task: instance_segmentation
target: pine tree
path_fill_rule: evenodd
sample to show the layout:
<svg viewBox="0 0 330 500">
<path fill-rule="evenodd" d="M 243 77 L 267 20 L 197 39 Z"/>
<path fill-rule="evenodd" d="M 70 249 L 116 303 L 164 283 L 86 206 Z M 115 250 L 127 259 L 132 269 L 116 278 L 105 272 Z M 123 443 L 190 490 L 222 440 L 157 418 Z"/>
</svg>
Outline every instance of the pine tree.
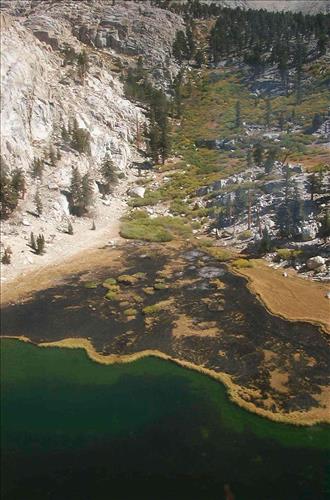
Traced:
<svg viewBox="0 0 330 500">
<path fill-rule="evenodd" d="M 35 252 L 37 248 L 35 237 L 33 232 L 31 232 L 30 237 L 30 246 Z"/>
<path fill-rule="evenodd" d="M 42 214 L 43 210 L 43 206 L 39 191 L 40 190 L 37 190 L 34 197 L 34 201 L 36 208 L 36 210 L 39 217 Z"/>
<path fill-rule="evenodd" d="M 45 253 L 45 239 L 43 234 L 39 234 L 36 240 L 36 253 L 37 255 L 41 255 Z"/>
<path fill-rule="evenodd" d="M 282 113 L 281 111 L 278 119 L 278 125 L 281 131 L 283 131 L 285 122 L 284 115 L 283 111 Z"/>
<path fill-rule="evenodd" d="M 95 222 L 93 219 L 91 230 L 96 230 L 96 227 Z"/>
<path fill-rule="evenodd" d="M 264 149 L 264 148 L 261 143 L 257 143 L 254 148 L 253 154 L 255 162 L 257 166 L 262 166 L 263 161 Z"/>
<path fill-rule="evenodd" d="M 235 126 L 236 128 L 240 128 L 241 126 L 241 108 L 240 101 L 238 101 L 236 102 L 235 111 Z"/>
<path fill-rule="evenodd" d="M 263 229 L 262 234 L 262 238 L 260 242 L 259 249 L 262 254 L 270 252 L 272 248 L 272 244 L 268 228 L 267 229 L 267 226 Z"/>
<path fill-rule="evenodd" d="M 9 217 L 9 216 L 14 210 L 17 206 L 18 202 L 18 195 L 17 191 L 13 189 L 11 179 L 9 175 L 7 174 L 5 169 L 1 169 L 0 174 L 0 215 L 1 219 L 5 219 Z"/>
<path fill-rule="evenodd" d="M 265 125 L 269 128 L 271 124 L 271 119 L 272 109 L 271 102 L 270 98 L 267 98 L 266 103 L 265 120 Z"/>
<path fill-rule="evenodd" d="M 301 197 L 301 196 L 297 187 L 296 185 L 294 188 L 294 195 L 292 205 L 292 216 L 293 224 L 295 227 L 299 226 L 303 222 L 305 218 L 304 201 Z"/>
<path fill-rule="evenodd" d="M 22 168 L 17 168 L 13 171 L 12 175 L 12 179 L 11 184 L 13 191 L 17 193 L 17 196 L 24 197 L 24 194 L 26 190 L 26 186 L 25 179 Z"/>
<path fill-rule="evenodd" d="M 311 196 L 311 201 L 314 201 L 314 198 L 315 194 L 322 194 L 323 188 L 323 170 L 321 167 L 318 172 L 314 172 L 309 175 L 308 182 L 309 186 L 308 187 L 309 192 Z"/>
<path fill-rule="evenodd" d="M 70 220 L 68 223 L 68 227 L 67 232 L 69 235 L 73 235 L 74 233 L 73 226 Z"/>
<path fill-rule="evenodd" d="M 44 165 L 44 161 L 39 158 L 34 158 L 32 165 L 31 174 L 32 178 L 41 180 L 43 175 Z"/>
<path fill-rule="evenodd" d="M 76 215 L 81 215 L 80 212 L 81 203 L 82 199 L 82 181 L 80 173 L 77 167 L 72 168 L 72 174 L 70 187 L 71 197 L 70 203 L 72 212 Z"/>
<path fill-rule="evenodd" d="M 92 181 L 89 174 L 88 173 L 83 176 L 82 181 L 82 202 L 83 206 L 82 207 L 85 212 L 87 208 L 87 207 L 91 205 L 93 200 L 93 192 Z"/>
<path fill-rule="evenodd" d="M 197 67 L 201 68 L 203 64 L 205 64 L 206 59 L 203 51 L 199 49 L 199 51 L 198 49 L 195 56 L 195 60 Z"/>
<path fill-rule="evenodd" d="M 161 132 L 159 144 L 160 154 L 162 161 L 163 165 L 164 164 L 170 153 L 171 149 L 171 142 L 169 134 L 169 131 L 168 120 L 166 116 L 165 118 L 161 128 Z"/>
<path fill-rule="evenodd" d="M 105 188 L 106 194 L 110 194 L 112 192 L 113 188 L 118 182 L 118 176 L 117 171 L 115 165 L 113 161 L 110 157 L 108 153 L 104 159 L 101 166 L 101 173 L 105 182 Z"/>
<path fill-rule="evenodd" d="M 266 174 L 270 174 L 274 166 L 277 156 L 277 150 L 275 147 L 268 149 L 267 157 L 264 164 L 265 172 Z"/>
<path fill-rule="evenodd" d="M 87 53 L 84 49 L 78 56 L 77 60 L 78 68 L 78 73 L 82 81 L 83 81 L 87 73 L 89 64 L 88 63 L 88 58 Z"/>
<path fill-rule="evenodd" d="M 7 247 L 6 249 L 5 247 L 4 253 L 1 260 L 2 264 L 7 265 L 11 264 L 11 255 L 12 253 L 9 247 Z"/>
<path fill-rule="evenodd" d="M 252 168 L 253 164 L 253 156 L 251 150 L 248 150 L 247 154 L 246 159 L 247 168 L 250 169 Z"/>
</svg>

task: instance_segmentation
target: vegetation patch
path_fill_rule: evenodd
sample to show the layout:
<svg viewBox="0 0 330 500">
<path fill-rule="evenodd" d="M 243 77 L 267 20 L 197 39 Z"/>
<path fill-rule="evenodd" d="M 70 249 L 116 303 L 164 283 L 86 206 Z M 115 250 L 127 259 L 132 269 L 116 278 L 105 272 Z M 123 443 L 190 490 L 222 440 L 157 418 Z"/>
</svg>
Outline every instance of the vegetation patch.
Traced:
<svg viewBox="0 0 330 500">
<path fill-rule="evenodd" d="M 118 295 L 115 291 L 110 290 L 106 293 L 105 297 L 107 300 L 112 301 L 117 301 L 119 300 L 119 296 Z"/>
<path fill-rule="evenodd" d="M 89 281 L 91 282 L 86 282 L 84 285 L 85 288 L 88 289 L 96 289 L 100 284 L 100 282 L 94 281 Z"/>
<path fill-rule="evenodd" d="M 120 275 L 117 279 L 118 282 L 123 284 L 126 285 L 133 285 L 137 283 L 138 279 L 135 275 L 129 275 L 123 274 L 125 275 Z"/>
<path fill-rule="evenodd" d="M 114 289 L 114 286 L 115 288 L 117 284 L 117 280 L 113 278 L 107 278 L 102 284 L 103 287 L 109 289 Z"/>
<path fill-rule="evenodd" d="M 188 238 L 191 234 L 191 226 L 178 217 L 171 217 L 161 216 L 153 218 L 149 218 L 145 212 L 133 212 L 129 217 L 125 218 L 122 224 L 120 232 L 121 236 L 128 239 L 135 239 L 154 242 L 167 242 L 172 240 L 176 237 L 181 238 Z"/>
<path fill-rule="evenodd" d="M 237 269 L 249 268 L 253 267 L 253 266 L 252 262 L 246 259 L 240 258 L 238 259 L 237 259 L 232 262 L 232 266 Z"/>
</svg>

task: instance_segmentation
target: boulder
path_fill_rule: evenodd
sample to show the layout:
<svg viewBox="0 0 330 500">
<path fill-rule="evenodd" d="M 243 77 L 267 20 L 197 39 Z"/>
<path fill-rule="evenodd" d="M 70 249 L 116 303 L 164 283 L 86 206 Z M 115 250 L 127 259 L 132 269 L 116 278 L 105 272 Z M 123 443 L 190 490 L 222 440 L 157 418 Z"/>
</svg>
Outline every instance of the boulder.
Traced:
<svg viewBox="0 0 330 500">
<path fill-rule="evenodd" d="M 315 257 L 310 258 L 306 261 L 306 265 L 309 270 L 314 270 L 319 268 L 324 265 L 326 261 L 323 257 L 319 256 L 315 256 Z"/>
<path fill-rule="evenodd" d="M 145 192 L 146 191 L 144 187 L 140 186 L 136 186 L 138 187 L 131 188 L 129 191 L 129 195 L 132 196 L 136 196 L 142 198 L 144 198 Z"/>
</svg>

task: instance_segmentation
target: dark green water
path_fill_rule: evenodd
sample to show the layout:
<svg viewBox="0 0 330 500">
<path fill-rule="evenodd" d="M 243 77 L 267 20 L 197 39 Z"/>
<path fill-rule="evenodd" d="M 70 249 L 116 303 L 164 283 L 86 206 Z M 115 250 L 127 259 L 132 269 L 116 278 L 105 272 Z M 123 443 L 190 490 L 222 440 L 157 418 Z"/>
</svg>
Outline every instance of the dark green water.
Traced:
<svg viewBox="0 0 330 500">
<path fill-rule="evenodd" d="M 327 425 L 302 428 L 273 423 L 241 409 L 229 401 L 223 386 L 205 376 L 158 359 L 150 358 L 125 365 L 102 366 L 90 361 L 83 350 L 42 349 L 16 340 L 1 340 L 2 376 L 2 479 L 3 499 L 33 500 L 56 499 L 124 500 L 137 499 L 224 499 L 224 485 L 229 483 L 236 500 L 282 500 L 327 499 L 330 493 L 328 459 L 330 429 Z"/>
</svg>

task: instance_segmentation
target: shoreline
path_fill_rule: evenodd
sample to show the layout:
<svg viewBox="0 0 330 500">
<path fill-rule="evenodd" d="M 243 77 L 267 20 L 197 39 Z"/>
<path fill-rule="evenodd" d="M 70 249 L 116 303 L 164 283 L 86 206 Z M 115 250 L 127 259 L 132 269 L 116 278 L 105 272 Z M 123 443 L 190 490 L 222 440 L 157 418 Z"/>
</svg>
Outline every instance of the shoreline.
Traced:
<svg viewBox="0 0 330 500">
<path fill-rule="evenodd" d="M 330 334 L 330 321 L 322 318 L 318 318 L 313 314 L 306 315 L 298 314 L 294 314 L 285 310 L 285 299 L 281 305 L 274 301 L 277 296 L 273 278 L 268 291 L 268 293 L 255 276 L 251 276 L 251 272 L 260 270 L 262 265 L 262 271 L 267 272 L 282 281 L 282 285 L 288 285 L 288 279 L 291 284 L 293 279 L 296 285 L 300 286 L 301 288 L 305 286 L 317 288 L 326 288 L 324 284 L 314 282 L 310 280 L 304 280 L 291 272 L 285 279 L 281 274 L 279 270 L 267 267 L 263 262 L 259 265 L 259 269 L 254 267 L 245 269 L 237 269 L 230 266 L 230 271 L 245 279 L 249 290 L 261 303 L 268 312 L 273 315 L 281 318 L 286 321 L 293 322 L 306 322 L 318 327 L 326 334 Z M 327 317 L 330 317 L 330 299 L 326 299 L 324 295 L 319 294 L 319 300 L 328 301 L 329 303 L 325 305 L 328 309 Z M 284 291 L 289 292 L 288 287 L 281 289 L 282 295 Z M 313 292 L 309 288 L 309 293 L 312 298 Z M 292 301 L 293 297 L 286 297 Z M 293 291 L 290 291 L 292 296 Z"/>
<path fill-rule="evenodd" d="M 196 371 L 222 383 L 225 387 L 229 399 L 240 407 L 259 416 L 278 423 L 288 424 L 298 426 L 311 426 L 319 424 L 330 424 L 330 415 L 328 409 L 323 409 L 325 416 L 319 416 L 320 409 L 316 408 L 304 413 L 299 411 L 295 411 L 288 414 L 279 412 L 275 413 L 258 407 L 242 398 L 240 394 L 242 387 L 234 383 L 229 375 L 222 372 L 218 372 L 190 362 L 174 358 L 157 350 L 148 350 L 142 351 L 132 354 L 119 355 L 115 354 L 105 355 L 98 353 L 89 339 L 79 338 L 67 338 L 59 341 L 35 343 L 25 336 L 3 336 L 2 339 L 15 339 L 23 342 L 30 343 L 38 347 L 45 348 L 50 348 L 54 347 L 66 349 L 83 349 L 91 361 L 101 364 L 106 365 L 125 363 L 130 363 L 148 357 L 154 357 L 172 362 L 184 368 Z"/>
</svg>

